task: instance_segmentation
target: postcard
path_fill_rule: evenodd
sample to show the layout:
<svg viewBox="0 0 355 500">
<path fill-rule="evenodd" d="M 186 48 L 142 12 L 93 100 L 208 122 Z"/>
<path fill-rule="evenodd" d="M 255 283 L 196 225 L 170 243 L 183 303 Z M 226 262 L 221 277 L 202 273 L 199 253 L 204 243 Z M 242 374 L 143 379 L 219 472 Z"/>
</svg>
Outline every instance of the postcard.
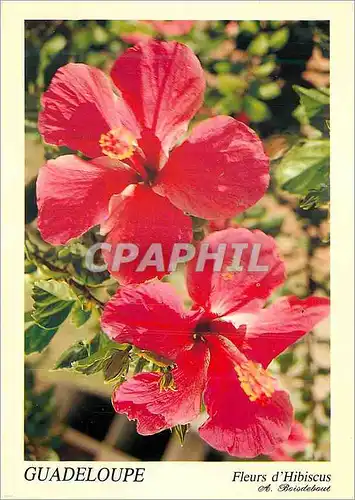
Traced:
<svg viewBox="0 0 355 500">
<path fill-rule="evenodd" d="M 354 14 L 352 2 L 149 2 L 4 2 L 2 12 L 2 419 L 2 498 L 120 498 L 141 499 L 354 498 L 354 379 L 353 301 L 354 105 Z"/>
</svg>

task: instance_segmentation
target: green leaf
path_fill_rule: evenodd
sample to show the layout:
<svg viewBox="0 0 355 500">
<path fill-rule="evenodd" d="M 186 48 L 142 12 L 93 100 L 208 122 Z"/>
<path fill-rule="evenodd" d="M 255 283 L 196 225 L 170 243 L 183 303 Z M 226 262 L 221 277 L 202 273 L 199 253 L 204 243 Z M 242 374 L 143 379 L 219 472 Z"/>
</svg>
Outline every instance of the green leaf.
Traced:
<svg viewBox="0 0 355 500">
<path fill-rule="evenodd" d="M 50 279 L 52 280 L 39 280 L 33 285 L 32 297 L 35 303 L 32 315 L 33 320 L 40 326 L 43 328 L 50 329 L 58 328 L 65 320 L 68 316 L 75 302 L 76 296 L 65 282 L 60 282 Z"/>
<path fill-rule="evenodd" d="M 289 351 L 277 357 L 277 363 L 279 364 L 281 373 L 287 373 L 290 367 L 294 364 L 295 356 L 293 351 Z"/>
<path fill-rule="evenodd" d="M 252 227 L 249 228 L 252 229 L 256 228 L 261 230 L 265 233 L 270 235 L 275 236 L 280 233 L 280 230 L 284 220 L 284 216 L 278 215 L 280 216 L 268 217 L 264 219 L 263 219 L 257 223 Z"/>
<path fill-rule="evenodd" d="M 105 44 L 108 40 L 109 36 L 107 32 L 103 27 L 99 25 L 95 25 L 91 32 L 94 43 L 98 44 L 99 45 Z"/>
<path fill-rule="evenodd" d="M 112 341 L 104 334 L 100 332 L 88 343 L 87 341 L 87 356 L 72 363 L 71 367 L 75 371 L 87 375 L 96 373 L 102 370 L 106 367 L 110 375 L 112 375 L 114 368 L 118 366 L 115 362 L 111 369 L 107 365 L 112 355 L 123 352 L 129 353 L 126 349 L 126 345 L 122 345 Z"/>
<path fill-rule="evenodd" d="M 271 28 L 274 29 L 276 29 L 282 26 L 283 22 L 281 21 L 270 21 L 269 23 Z"/>
<path fill-rule="evenodd" d="M 46 453 L 42 459 L 44 461 L 59 461 L 60 459 L 58 454 L 52 449 L 46 449 Z"/>
<path fill-rule="evenodd" d="M 269 46 L 269 38 L 267 34 L 265 33 L 261 33 L 257 35 L 257 37 L 253 40 L 252 40 L 248 47 L 247 51 L 248 51 L 250 55 L 258 56 L 262 56 L 264 55 L 268 52 Z"/>
<path fill-rule="evenodd" d="M 219 100 L 217 104 L 215 106 L 215 111 L 222 114 L 233 114 L 238 113 L 241 111 L 242 107 L 242 98 L 236 94 L 229 94 L 231 95 L 225 96 Z"/>
<path fill-rule="evenodd" d="M 228 95 L 235 92 L 243 92 L 247 86 L 246 80 L 238 76 L 230 74 L 219 74 L 217 77 L 217 87 L 220 92 L 224 94 Z"/>
<path fill-rule="evenodd" d="M 89 353 L 89 346 L 88 342 L 81 340 L 76 342 L 72 345 L 65 351 L 64 351 L 60 357 L 56 362 L 53 368 L 54 370 L 65 369 L 72 369 L 72 363 L 88 357 Z"/>
<path fill-rule="evenodd" d="M 75 50 L 79 52 L 84 51 L 88 51 L 92 41 L 92 38 L 90 30 L 86 28 L 82 28 L 84 29 L 79 29 L 73 30 L 72 35 L 72 43 L 75 48 Z"/>
<path fill-rule="evenodd" d="M 25 311 L 24 318 L 24 322 L 26 323 L 30 322 L 33 323 L 32 315 L 32 311 L 27 311 L 26 313 Z"/>
<path fill-rule="evenodd" d="M 270 118 L 271 114 L 269 109 L 267 105 L 263 102 L 251 96 L 246 96 L 244 100 L 244 109 L 246 113 L 249 117 L 251 121 L 256 122 L 262 122 Z"/>
<path fill-rule="evenodd" d="M 55 34 L 52 38 L 44 42 L 40 50 L 40 62 L 38 70 L 37 83 L 40 87 L 44 85 L 44 73 L 46 68 L 55 57 L 63 50 L 67 43 L 66 39 L 63 35 L 59 34 Z"/>
<path fill-rule="evenodd" d="M 312 189 L 318 189 L 329 184 L 329 179 L 330 143 L 327 138 L 322 140 L 309 140 L 303 143 L 293 146 L 283 158 L 277 167 L 275 176 L 278 183 L 281 188 L 295 194 L 306 195 Z"/>
<path fill-rule="evenodd" d="M 138 357 L 136 362 L 134 370 L 134 375 L 135 375 L 142 372 L 145 366 L 149 364 L 149 361 L 142 357 Z"/>
<path fill-rule="evenodd" d="M 279 84 L 275 82 L 271 82 L 269 83 L 261 84 L 258 90 L 259 97 L 260 97 L 264 100 L 274 99 L 280 95 L 281 91 Z"/>
<path fill-rule="evenodd" d="M 81 302 L 78 302 L 74 304 L 74 305 L 71 312 L 71 317 L 70 319 L 72 323 L 77 327 L 75 328 L 79 328 L 82 326 L 90 319 L 92 311 L 83 309 L 83 306 L 79 303 Z"/>
<path fill-rule="evenodd" d="M 329 202 L 330 200 L 330 192 L 329 185 L 324 184 L 318 189 L 314 189 L 310 190 L 306 196 L 300 201 L 300 207 L 305 210 L 317 208 Z"/>
<path fill-rule="evenodd" d="M 93 342 L 93 347 L 91 348 L 91 352 L 94 352 L 94 348 L 97 350 L 108 350 L 109 348 L 116 349 L 123 349 L 128 345 L 126 344 L 118 344 L 118 343 L 111 340 L 110 339 L 105 333 L 101 332 L 96 336 L 94 337 Z"/>
<path fill-rule="evenodd" d="M 252 34 L 256 34 L 259 30 L 259 27 L 258 22 L 254 21 L 241 21 L 238 25 L 240 33 L 241 32 L 247 32 Z"/>
<path fill-rule="evenodd" d="M 325 106 L 329 105 L 330 102 L 329 89 L 308 89 L 300 86 L 294 85 L 293 88 L 297 93 L 300 97 L 300 104 L 293 113 L 293 116 L 301 122 L 299 123 L 307 123 L 309 118 L 312 118 L 323 110 Z"/>
<path fill-rule="evenodd" d="M 254 68 L 253 71 L 254 75 L 259 78 L 263 78 L 268 76 L 273 72 L 276 67 L 276 63 L 274 60 L 270 60 L 261 65 Z"/>
<path fill-rule="evenodd" d="M 301 104 L 297 106 L 292 113 L 292 115 L 301 125 L 305 125 L 309 124 L 309 119 L 307 115 L 306 111 L 303 105 L 302 106 Z"/>
<path fill-rule="evenodd" d="M 183 446 L 186 435 L 189 430 L 190 426 L 189 424 L 179 424 L 175 426 L 174 427 L 173 429 L 174 431 L 178 437 L 180 442 L 180 445 Z"/>
<path fill-rule="evenodd" d="M 36 192 L 37 176 L 28 182 L 25 187 L 25 223 L 28 224 L 35 220 L 38 215 L 38 210 L 36 198 Z"/>
<path fill-rule="evenodd" d="M 66 282 L 62 281 L 57 281 L 53 279 L 48 280 L 40 280 L 35 283 L 35 287 L 42 290 L 55 297 L 61 300 L 66 301 L 76 301 L 77 297 L 71 288 Z"/>
<path fill-rule="evenodd" d="M 62 260 L 68 258 L 68 260 L 70 260 L 72 256 L 71 255 L 70 247 L 68 246 L 66 246 L 58 250 L 57 255 L 60 260 Z"/>
<path fill-rule="evenodd" d="M 265 207 L 264 207 L 260 205 L 255 205 L 253 206 L 244 212 L 244 216 L 247 218 L 260 218 L 264 215 L 266 211 Z"/>
<path fill-rule="evenodd" d="M 100 331 L 100 332 L 95 335 L 89 342 L 88 348 L 89 350 L 88 355 L 94 354 L 96 352 L 101 348 L 104 346 L 101 343 L 104 336 L 107 337 L 107 336 Z"/>
<path fill-rule="evenodd" d="M 86 59 L 86 63 L 89 65 L 95 66 L 99 68 L 104 68 L 105 65 L 107 61 L 107 53 L 103 52 L 89 52 L 87 55 Z M 115 53 L 117 53 L 120 49 L 120 45 L 118 44 L 117 48 L 110 50 Z"/>
<path fill-rule="evenodd" d="M 104 365 L 105 357 L 109 353 L 104 353 L 101 351 L 99 351 L 87 357 L 73 363 L 72 362 L 72 367 L 74 371 L 87 375 L 90 375 L 98 372 L 102 370 Z"/>
<path fill-rule="evenodd" d="M 218 73 L 227 73 L 231 71 L 231 63 L 230 63 L 226 61 L 218 61 L 214 66 L 215 71 Z"/>
<path fill-rule="evenodd" d="M 311 88 L 307 88 L 296 85 L 293 85 L 293 88 L 300 97 L 301 103 L 305 105 L 305 107 L 312 106 L 316 103 L 324 106 L 325 105 L 330 104 L 330 94 L 328 88 L 321 88 L 317 89 Z"/>
<path fill-rule="evenodd" d="M 311 190 L 316 189 L 314 190 L 322 189 L 326 187 L 329 181 L 329 166 L 322 164 L 323 165 L 317 164 L 306 170 L 299 175 L 284 184 L 283 189 L 289 192 L 294 194 L 305 195 Z"/>
<path fill-rule="evenodd" d="M 26 259 L 25 262 L 25 274 L 29 274 L 34 273 L 37 269 L 36 265 Z"/>
<path fill-rule="evenodd" d="M 45 329 L 34 323 L 29 326 L 25 331 L 25 353 L 26 355 L 37 352 L 42 352 L 44 348 L 46 348 L 53 337 L 57 331 L 57 328 L 51 329 Z"/>
<path fill-rule="evenodd" d="M 54 55 L 65 47 L 66 43 L 66 39 L 63 35 L 59 34 L 56 34 L 42 45 L 41 52 L 41 54 L 45 54 L 46 56 L 50 55 Z"/>
<path fill-rule="evenodd" d="M 269 46 L 274 50 L 278 50 L 284 47 L 288 41 L 290 33 L 289 34 L 289 29 L 286 27 L 284 27 L 280 29 L 271 34 L 269 38 Z"/>
<path fill-rule="evenodd" d="M 106 383 L 112 383 L 117 381 L 126 375 L 129 367 L 129 354 L 127 350 L 119 350 L 115 349 L 107 359 L 105 359 L 103 370 L 104 379 Z"/>
<path fill-rule="evenodd" d="M 32 313 L 32 317 L 35 322 L 36 323 L 43 328 L 48 329 L 58 328 L 65 320 L 68 316 L 73 306 L 73 302 L 61 301 L 55 298 L 53 299 L 47 299 L 41 298 L 34 306 L 34 312 Z M 35 290 L 36 297 L 39 298 L 37 293 Z"/>
<path fill-rule="evenodd" d="M 29 391 L 33 389 L 35 384 L 35 380 L 34 371 L 33 367 L 28 365 L 29 364 L 25 364 L 25 391 Z"/>
</svg>

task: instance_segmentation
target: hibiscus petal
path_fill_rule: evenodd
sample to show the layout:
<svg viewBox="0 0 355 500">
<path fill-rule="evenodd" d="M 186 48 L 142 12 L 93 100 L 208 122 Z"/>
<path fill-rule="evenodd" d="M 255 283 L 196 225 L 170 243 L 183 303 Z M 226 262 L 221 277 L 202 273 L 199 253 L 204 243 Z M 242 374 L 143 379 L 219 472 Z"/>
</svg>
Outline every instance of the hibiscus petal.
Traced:
<svg viewBox="0 0 355 500">
<path fill-rule="evenodd" d="M 192 345 L 192 332 L 195 325 L 195 321 L 192 316 L 185 313 L 182 302 L 170 284 L 157 281 L 136 286 L 128 285 L 119 289 L 106 305 L 101 320 L 102 329 L 111 339 L 121 343 L 129 343 L 145 350 L 151 351 L 170 360 L 175 360 L 180 351 Z"/>
<path fill-rule="evenodd" d="M 307 447 L 311 442 L 311 441 L 303 425 L 297 421 L 293 421 L 291 431 L 289 438 L 273 451 L 269 456 L 273 461 L 293 461 L 294 459 L 291 455 L 295 453 L 304 452 Z"/>
<path fill-rule="evenodd" d="M 168 197 L 175 206 L 193 215 L 207 219 L 215 219 L 231 217 L 253 205 L 264 195 L 269 183 L 269 161 L 263 150 L 262 143 L 252 129 L 230 117 L 224 116 L 218 116 L 204 121 L 196 126 L 187 140 L 173 151 L 168 161 L 158 176 L 156 190 Z"/>
<path fill-rule="evenodd" d="M 257 401 L 251 401 L 242 389 L 236 373 L 231 354 L 226 342 L 222 343 L 218 337 L 208 342 L 211 358 L 208 370 L 206 389 L 204 395 L 204 401 L 209 417 L 199 429 L 200 436 L 213 447 L 237 457 L 251 458 L 261 454 L 267 454 L 273 451 L 279 444 L 287 439 L 290 433 L 293 416 L 293 411 L 287 392 L 280 390 L 276 390 L 266 403 L 262 404 Z"/>
<path fill-rule="evenodd" d="M 116 277 L 123 283 L 139 283 L 155 277 L 161 277 L 168 273 L 168 268 L 172 250 L 174 244 L 180 242 L 187 243 L 191 241 L 192 235 L 192 226 L 190 218 L 177 209 L 166 199 L 154 193 L 149 187 L 140 185 L 130 187 L 121 196 L 113 197 L 110 207 L 110 216 L 102 231 L 109 232 L 105 241 L 112 245 L 112 250 L 102 252 L 107 263 L 111 274 Z M 115 252 L 119 249 L 118 244 L 129 244 L 135 244 L 139 249 L 138 257 L 130 262 L 119 262 L 119 266 L 115 264 Z M 155 265 L 146 265 L 143 259 L 149 249 L 153 252 L 152 259 L 157 261 Z"/>
<path fill-rule="evenodd" d="M 71 239 L 79 236 L 95 225 L 103 222 L 108 213 L 109 200 L 113 194 L 122 191 L 129 183 L 134 181 L 136 175 L 134 171 L 121 162 L 113 161 L 106 157 L 101 157 L 88 162 L 73 155 L 65 155 L 49 161 L 40 169 L 37 181 L 37 202 L 39 210 L 38 227 L 44 240 L 55 245 L 65 244 Z"/>
<path fill-rule="evenodd" d="M 245 352 L 249 358 L 259 362 L 266 367 L 270 362 L 287 348 L 307 333 L 322 320 L 329 315 L 330 302 L 328 298 L 320 297 L 309 297 L 303 300 L 292 296 L 290 297 L 284 297 L 279 299 L 269 307 L 260 310 L 252 322 L 248 324 L 244 347 Z"/>
<path fill-rule="evenodd" d="M 247 329 L 245 324 L 238 327 L 235 326 L 232 322 L 218 319 L 211 323 L 214 332 L 215 332 L 220 336 L 225 338 L 231 341 L 238 349 L 242 346 L 244 342 Z"/>
<path fill-rule="evenodd" d="M 182 352 L 176 361 L 177 367 L 172 370 L 172 374 L 175 388 L 163 390 L 160 386 L 163 373 L 143 373 L 139 374 L 120 385 L 114 392 L 112 400 L 115 411 L 119 413 L 126 413 L 129 419 L 137 420 L 137 431 L 143 435 L 153 434 L 178 424 L 185 424 L 195 419 L 200 413 L 202 393 L 206 382 L 206 374 L 209 357 L 207 347 L 201 342 L 196 344 L 189 350 Z"/>
<path fill-rule="evenodd" d="M 135 114 L 136 118 L 143 128 L 150 129 L 163 143 L 165 151 L 169 148 L 187 127 L 188 122 L 195 114 L 202 104 L 205 87 L 205 81 L 202 68 L 198 59 L 188 47 L 176 42 L 163 42 L 153 40 L 147 43 L 141 43 L 129 49 L 115 61 L 111 74 L 112 79 L 122 93 L 123 97 Z"/>
<path fill-rule="evenodd" d="M 147 405 L 155 396 L 158 390 L 158 385 L 160 378 L 159 374 L 155 373 L 141 373 L 125 382 L 115 389 L 112 396 L 112 403 L 114 408 L 117 413 L 126 414 L 129 420 L 137 420 L 137 432 L 142 435 L 150 435 L 159 432 L 168 428 L 167 423 L 162 415 L 151 413 L 147 407 Z"/>
<path fill-rule="evenodd" d="M 295 453 L 304 451 L 307 446 L 311 443 L 311 441 L 305 428 L 300 422 L 294 421 L 292 425 L 291 431 L 290 435 L 288 439 L 284 444 L 286 449 Z"/>
<path fill-rule="evenodd" d="M 141 137 L 138 142 L 140 148 L 144 153 L 145 160 L 144 161 L 145 165 L 148 166 L 149 170 L 155 175 L 159 169 L 161 164 L 165 163 L 166 159 L 166 154 L 164 153 L 160 139 L 149 130 L 146 129 L 141 132 Z"/>
<path fill-rule="evenodd" d="M 229 320 L 233 322 L 235 313 L 254 313 L 265 303 L 265 299 L 270 295 L 272 291 L 284 281 L 285 273 L 284 265 L 278 255 L 274 239 L 257 230 L 253 231 L 242 228 L 228 228 L 228 229 L 211 233 L 202 242 L 209 245 L 209 253 L 216 252 L 220 244 L 227 244 L 222 266 L 220 270 L 213 271 L 214 260 L 207 260 L 203 271 L 198 270 L 198 252 L 193 260 L 188 263 L 187 270 L 187 284 L 189 293 L 194 302 L 220 317 L 230 316 Z M 240 262 L 235 262 L 235 270 L 238 264 L 243 269 L 232 271 L 228 269 L 233 263 L 233 258 L 238 249 L 242 249 Z M 245 323 L 243 317 L 236 326 Z M 265 270 L 259 269 L 260 266 L 265 266 Z M 234 249 L 231 245 L 236 245 Z M 245 248 L 240 246 L 245 244 Z"/>
<path fill-rule="evenodd" d="M 89 157 L 96 157 L 102 154 L 99 142 L 101 135 L 118 127 L 122 124 L 137 136 L 138 132 L 138 127 L 132 114 L 121 98 L 115 97 L 109 80 L 101 70 L 83 64 L 69 63 L 57 71 L 47 91 L 43 94 L 41 102 L 43 109 L 39 115 L 39 131 L 47 143 L 62 146 L 66 146 L 74 150 L 79 150 Z"/>
</svg>

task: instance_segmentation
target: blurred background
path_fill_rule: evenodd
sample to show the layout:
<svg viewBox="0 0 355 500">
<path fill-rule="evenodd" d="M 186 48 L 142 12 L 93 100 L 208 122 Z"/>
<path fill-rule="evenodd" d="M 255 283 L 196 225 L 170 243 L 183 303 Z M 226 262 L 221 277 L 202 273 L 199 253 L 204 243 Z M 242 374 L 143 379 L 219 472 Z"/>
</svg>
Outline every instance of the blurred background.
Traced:
<svg viewBox="0 0 355 500">
<path fill-rule="evenodd" d="M 192 425 L 182 448 L 177 434 L 167 431 L 148 437 L 137 435 L 134 423 L 115 413 L 110 402 L 114 378 L 101 370 L 71 370 L 69 361 L 59 357 L 72 345 L 81 346 L 80 341 L 94 339 L 98 331 L 98 316 L 94 310 L 77 310 L 43 346 L 31 320 L 33 285 L 37 280 L 54 276 L 59 268 L 80 279 L 93 294 L 113 294 L 116 284 L 105 272 L 91 277 L 83 265 L 83 253 L 95 236 L 94 230 L 65 247 L 51 247 L 42 241 L 36 226 L 35 182 L 38 171 L 45 161 L 69 151 L 43 144 L 36 127 L 41 96 L 57 69 L 68 62 L 83 62 L 108 72 L 116 57 L 132 44 L 152 38 L 178 40 L 188 45 L 199 58 L 205 71 L 207 86 L 204 104 L 193 122 L 218 114 L 227 114 L 251 126 L 263 139 L 265 149 L 271 160 L 272 180 L 267 194 L 253 208 L 233 219 L 208 224 L 194 219 L 195 237 L 232 225 L 260 229 L 276 238 L 280 253 L 286 261 L 288 276 L 286 283 L 275 295 L 329 295 L 329 185 L 314 186 L 308 178 L 303 189 L 291 187 L 292 153 L 310 141 L 322 143 L 329 139 L 329 43 L 329 23 L 321 21 L 93 21 L 53 21 L 27 21 L 25 28 L 25 71 L 26 107 L 25 126 L 26 162 L 25 179 L 26 183 L 25 340 L 26 359 L 25 380 L 25 454 L 26 460 L 237 460 L 212 449 L 200 439 Z M 291 394 L 299 427 L 298 438 L 274 457 L 259 457 L 255 460 L 287 459 L 321 461 L 330 459 L 329 441 L 330 387 L 329 322 L 324 322 L 274 362 L 271 367 Z M 184 283 L 183 269 L 168 277 L 188 304 L 189 300 Z M 310 169 L 320 160 L 312 158 Z M 304 164 L 310 160 L 302 156 Z"/>
</svg>

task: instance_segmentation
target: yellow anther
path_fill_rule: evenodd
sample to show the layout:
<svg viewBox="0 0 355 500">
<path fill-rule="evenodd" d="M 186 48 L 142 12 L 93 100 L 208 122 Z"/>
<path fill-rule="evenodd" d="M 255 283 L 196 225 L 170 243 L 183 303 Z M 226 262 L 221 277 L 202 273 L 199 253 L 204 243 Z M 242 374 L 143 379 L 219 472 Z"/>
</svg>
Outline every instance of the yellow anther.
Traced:
<svg viewBox="0 0 355 500">
<path fill-rule="evenodd" d="M 136 144 L 134 136 L 123 126 L 112 130 L 105 134 L 102 134 L 99 141 L 99 144 L 103 153 L 112 159 L 122 160 L 132 156 L 132 155 L 137 144 Z"/>
<path fill-rule="evenodd" d="M 221 274 L 222 278 L 226 281 L 232 280 L 234 276 L 233 273 L 229 272 L 226 272 Z"/>
<path fill-rule="evenodd" d="M 275 390 L 275 381 L 271 374 L 258 363 L 249 360 L 234 367 L 244 392 L 249 397 L 250 401 L 255 401 L 259 400 L 264 403 L 266 398 L 270 398 Z"/>
</svg>

